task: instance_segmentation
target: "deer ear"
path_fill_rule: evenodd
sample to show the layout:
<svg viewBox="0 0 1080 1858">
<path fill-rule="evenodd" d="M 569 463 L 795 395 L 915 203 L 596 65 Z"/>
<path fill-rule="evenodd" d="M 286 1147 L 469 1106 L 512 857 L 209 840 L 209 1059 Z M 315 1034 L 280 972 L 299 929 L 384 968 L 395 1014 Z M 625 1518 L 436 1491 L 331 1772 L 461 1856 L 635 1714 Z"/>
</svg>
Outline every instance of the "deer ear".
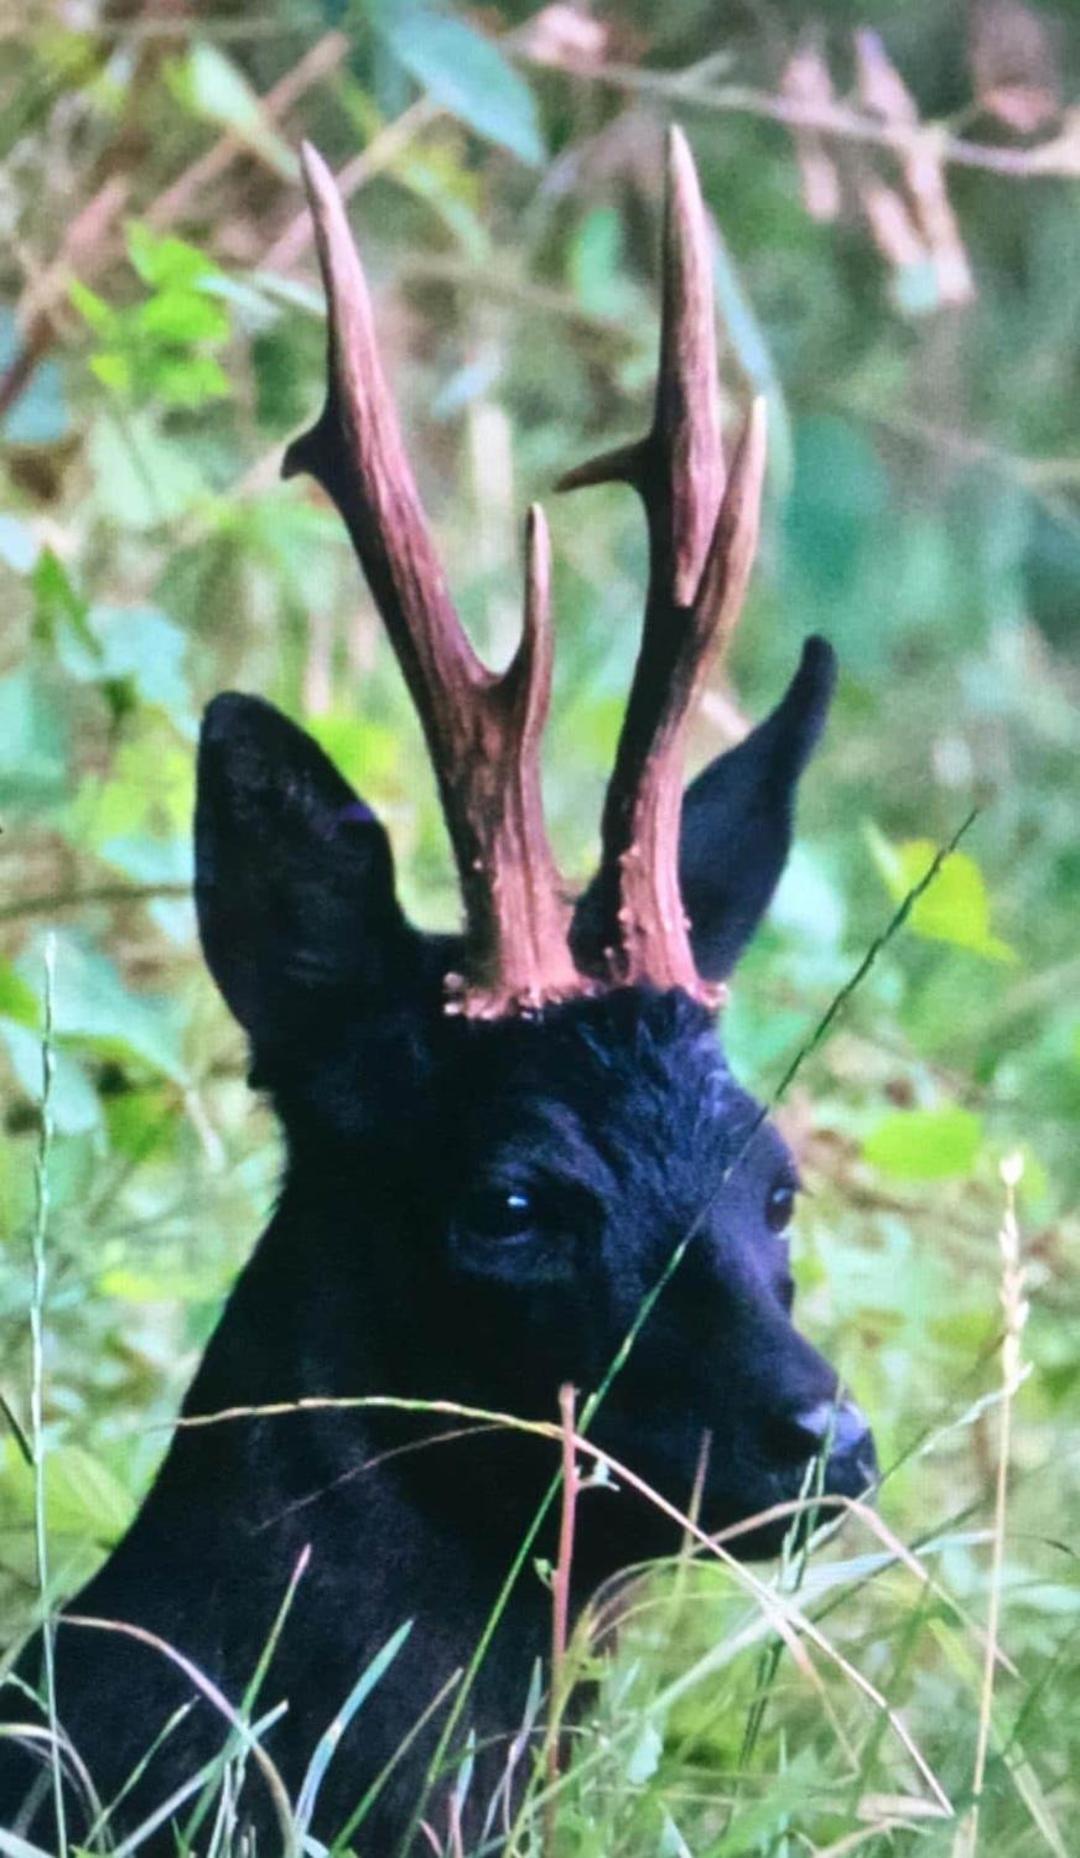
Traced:
<svg viewBox="0 0 1080 1858">
<path fill-rule="evenodd" d="M 311 738 L 263 700 L 228 693 L 215 699 L 206 712 L 200 741 L 197 782 L 195 891 L 200 933 L 206 960 L 224 999 L 257 1046 L 287 1039 L 347 1002 L 376 1001 L 379 991 L 398 978 L 417 939 L 396 901 L 392 856 L 386 832 Z"/>
<path fill-rule="evenodd" d="M 741 743 L 712 762 L 691 783 L 684 796 L 680 843 L 680 878 L 696 965 L 704 978 L 719 979 L 728 974 L 758 927 L 780 879 L 790 851 L 797 783 L 822 733 L 837 676 L 833 649 L 818 636 L 805 643 L 800 664 L 780 704 Z"/>
<path fill-rule="evenodd" d="M 729 973 L 760 922 L 783 871 L 790 849 L 797 782 L 821 734 L 835 682 L 836 668 L 833 650 L 822 638 L 808 639 L 799 666 L 780 704 L 744 741 L 712 762 L 689 786 L 683 799 L 679 859 L 681 892 L 691 927 L 691 943 L 698 972 L 706 979 L 721 979 Z M 577 902 L 571 942 L 580 965 L 595 970 L 599 965 L 599 894 L 595 879 Z"/>
</svg>

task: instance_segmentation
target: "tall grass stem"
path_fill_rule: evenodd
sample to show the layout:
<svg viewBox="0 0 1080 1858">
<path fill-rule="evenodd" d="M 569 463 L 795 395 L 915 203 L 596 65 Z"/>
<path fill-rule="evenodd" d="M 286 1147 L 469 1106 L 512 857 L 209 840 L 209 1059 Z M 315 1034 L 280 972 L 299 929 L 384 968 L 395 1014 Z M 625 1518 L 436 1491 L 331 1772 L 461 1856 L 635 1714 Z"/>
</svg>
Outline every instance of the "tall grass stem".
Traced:
<svg viewBox="0 0 1080 1858">
<path fill-rule="evenodd" d="M 52 1101 L 54 1078 L 54 1010 L 56 955 L 55 937 L 51 932 L 45 940 L 43 1019 L 41 1057 L 40 1129 L 35 1170 L 35 1213 L 32 1231 L 32 1278 L 30 1307 L 31 1363 L 30 1437 L 33 1466 L 33 1491 L 36 1576 L 41 1600 L 45 1700 L 50 1739 L 50 1761 L 59 1858 L 67 1858 L 68 1850 L 56 1688 L 54 1624 L 50 1616 L 48 1562 L 46 1467 L 47 1453 L 44 1418 L 45 1361 L 45 1310 L 48 1284 L 47 1244 L 51 1207 L 50 1166 L 54 1130 Z"/>
<path fill-rule="evenodd" d="M 1002 1605 L 1002 1586 L 1008 1503 L 1008 1485 L 1014 1399 L 1024 1377 L 1021 1343 L 1030 1307 L 1024 1295 L 1025 1269 L 1020 1261 L 1020 1238 L 1015 1194 L 1023 1173 L 1023 1159 L 1019 1153 L 1006 1157 L 1000 1167 L 1007 1200 L 998 1239 L 1002 1257 L 1001 1301 L 1004 1317 L 1001 1400 L 999 1410 L 999 1437 L 987 1623 L 970 1808 L 957 1830 L 953 1848 L 954 1858 L 976 1858 L 980 1815 L 988 1761 Z"/>
</svg>

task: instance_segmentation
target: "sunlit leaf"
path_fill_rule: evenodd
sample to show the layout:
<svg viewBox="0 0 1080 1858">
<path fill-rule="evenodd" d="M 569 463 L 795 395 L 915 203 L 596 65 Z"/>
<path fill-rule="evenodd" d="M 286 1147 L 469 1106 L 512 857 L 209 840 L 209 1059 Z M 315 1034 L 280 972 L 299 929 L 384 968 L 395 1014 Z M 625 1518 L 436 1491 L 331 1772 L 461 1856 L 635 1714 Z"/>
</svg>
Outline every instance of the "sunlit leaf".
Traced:
<svg viewBox="0 0 1080 1858">
<path fill-rule="evenodd" d="M 94 332 L 102 336 L 112 336 L 117 324 L 117 313 L 101 296 L 76 277 L 68 285 L 70 301 Z"/>
<path fill-rule="evenodd" d="M 152 1264 L 142 1268 L 118 1266 L 102 1271 L 97 1280 L 97 1288 L 102 1296 L 134 1304 L 161 1303 L 210 1303 L 228 1289 L 229 1273 L 209 1258 L 202 1272 L 182 1269 L 173 1257 L 155 1269 Z"/>
<path fill-rule="evenodd" d="M 969 853 L 957 849 L 946 858 L 930 886 L 916 901 L 906 921 L 912 932 L 926 939 L 946 942 L 993 960 L 1011 962 L 1017 959 L 1014 949 L 991 932 L 989 898 L 980 867 Z M 929 839 L 912 839 L 893 844 L 872 825 L 865 829 L 873 858 L 893 900 L 898 903 L 924 878 L 939 850 Z"/>
<path fill-rule="evenodd" d="M 863 1153 L 870 1162 L 884 1173 L 903 1180 L 934 1180 L 970 1174 L 978 1156 L 982 1139 L 982 1122 L 976 1114 L 957 1107 L 939 1109 L 895 1111 L 879 1121 L 864 1140 Z"/>
<path fill-rule="evenodd" d="M 210 401 L 227 398 L 231 391 L 230 381 L 219 363 L 210 355 L 195 355 L 175 358 L 163 358 L 156 363 L 153 373 L 153 392 L 165 405 L 194 409 Z"/>
<path fill-rule="evenodd" d="M 0 961 L 0 1014 L 26 1027 L 36 1027 L 38 1020 L 38 1004 L 36 992 L 19 976 L 14 967 L 9 961 Z"/>
<path fill-rule="evenodd" d="M 110 1545 L 122 1535 L 132 1520 L 135 1508 L 130 1494 L 105 1463 L 81 1446 L 64 1444 L 52 1447 L 45 1460 L 46 1519 L 51 1532 L 93 1540 L 103 1546 Z M 8 1438 L 0 1449 L 0 1483 L 16 1514 L 30 1518 L 33 1513 L 34 1475 Z"/>
<path fill-rule="evenodd" d="M 120 396 L 128 395 L 134 387 L 134 375 L 129 359 L 122 353 L 115 351 L 101 351 L 90 358 L 89 367 L 94 376 L 110 391 Z"/>
<path fill-rule="evenodd" d="M 171 287 L 160 291 L 138 308 L 135 326 L 145 334 L 170 343 L 220 342 L 228 336 L 230 320 L 223 308 L 209 296 L 196 290 Z"/>
<path fill-rule="evenodd" d="M 125 229 L 129 256 L 133 266 L 144 282 L 159 291 L 172 287 L 187 290 L 218 276 L 217 267 L 209 257 L 195 245 L 171 235 L 160 235 L 140 220 L 128 222 Z"/>
<path fill-rule="evenodd" d="M 194 769 L 190 743 L 173 735 L 153 712 L 136 711 L 128 724 L 128 738 L 118 752 L 109 778 L 99 783 L 84 783 L 58 822 L 72 845 L 114 862 L 113 848 L 120 848 L 120 867 L 139 882 L 190 874 L 190 861 L 181 872 L 150 870 L 144 878 L 123 859 L 138 859 L 133 847 L 148 840 L 165 849 L 171 863 L 174 846 L 183 845 L 188 862 L 191 855 L 191 822 L 194 800 Z"/>
</svg>

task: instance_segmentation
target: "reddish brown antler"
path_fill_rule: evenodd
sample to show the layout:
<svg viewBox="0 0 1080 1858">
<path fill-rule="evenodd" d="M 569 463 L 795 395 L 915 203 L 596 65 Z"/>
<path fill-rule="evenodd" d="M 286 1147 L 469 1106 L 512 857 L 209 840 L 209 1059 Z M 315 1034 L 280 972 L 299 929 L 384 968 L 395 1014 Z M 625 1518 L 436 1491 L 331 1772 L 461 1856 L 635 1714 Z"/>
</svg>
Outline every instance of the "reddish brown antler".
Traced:
<svg viewBox="0 0 1080 1858">
<path fill-rule="evenodd" d="M 539 507 L 529 513 L 525 619 L 521 646 L 505 674 L 496 677 L 476 657 L 450 600 L 405 452 L 392 400 L 379 362 L 366 283 L 335 184 L 317 152 L 305 145 L 303 167 L 327 299 L 328 391 L 325 408 L 314 428 L 288 448 L 284 474 L 307 470 L 319 480 L 340 509 L 388 630 L 427 738 L 461 881 L 466 920 L 466 969 L 460 996 L 460 1009 L 478 1017 L 539 1008 L 588 985 L 575 970 L 567 942 L 569 914 L 545 833 L 540 788 L 539 745 L 550 694 L 552 646 L 549 612 L 549 554 L 546 525 Z"/>
<path fill-rule="evenodd" d="M 602 941 L 611 981 L 681 987 L 700 998 L 715 998 L 715 990 L 697 976 L 677 877 L 686 724 L 716 652 L 734 630 L 755 553 L 765 460 L 764 403 L 754 403 L 725 481 L 718 406 L 710 241 L 693 161 L 682 133 L 672 129 L 668 146 L 660 363 L 652 429 L 642 441 L 584 465 L 561 479 L 560 490 L 617 479 L 637 487 L 645 505 L 650 541 L 650 571 L 642 643 L 603 814 L 600 889 Z"/>
</svg>

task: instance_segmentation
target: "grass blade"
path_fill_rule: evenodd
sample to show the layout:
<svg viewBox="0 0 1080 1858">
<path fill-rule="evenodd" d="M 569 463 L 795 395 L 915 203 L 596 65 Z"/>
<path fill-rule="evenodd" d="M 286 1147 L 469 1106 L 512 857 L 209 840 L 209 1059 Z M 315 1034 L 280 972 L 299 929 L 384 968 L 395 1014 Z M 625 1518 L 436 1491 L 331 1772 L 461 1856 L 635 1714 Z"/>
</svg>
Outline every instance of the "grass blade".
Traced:
<svg viewBox="0 0 1080 1858">
<path fill-rule="evenodd" d="M 414 1622 L 410 1619 L 402 1624 L 369 1663 L 350 1692 L 343 1706 L 320 1738 L 309 1763 L 300 1789 L 295 1816 L 301 1840 L 306 1836 L 324 1777 L 338 1745 L 354 1716 L 374 1689 L 398 1655 L 412 1630 Z"/>
</svg>

